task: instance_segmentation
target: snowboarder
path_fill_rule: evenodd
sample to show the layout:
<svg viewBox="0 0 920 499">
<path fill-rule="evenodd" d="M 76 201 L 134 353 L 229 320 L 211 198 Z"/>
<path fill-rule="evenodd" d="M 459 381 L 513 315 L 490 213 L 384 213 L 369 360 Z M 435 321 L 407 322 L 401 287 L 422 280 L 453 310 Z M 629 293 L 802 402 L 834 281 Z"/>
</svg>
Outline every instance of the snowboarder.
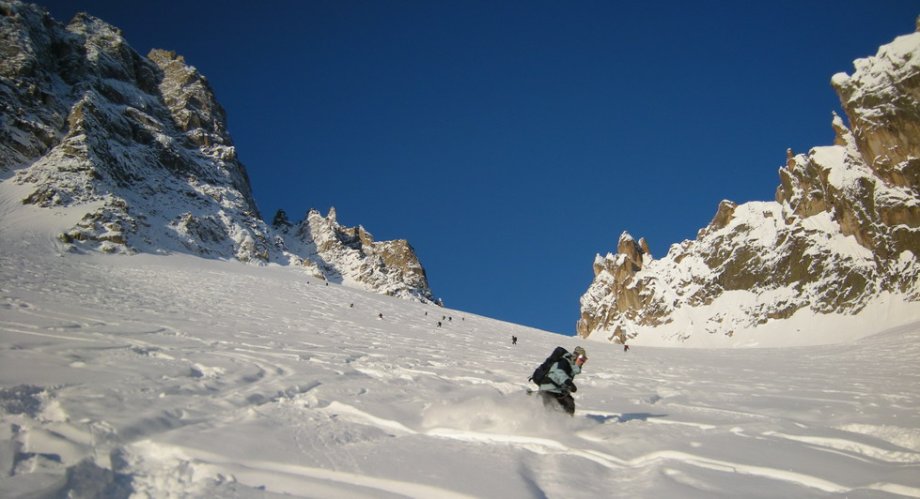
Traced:
<svg viewBox="0 0 920 499">
<path fill-rule="evenodd" d="M 556 362 L 551 366 L 544 379 L 544 383 L 539 386 L 539 392 L 542 397 L 545 406 L 551 406 L 558 403 L 568 415 L 574 415 L 575 409 L 575 403 L 571 393 L 577 392 L 577 388 L 573 381 L 575 376 L 580 373 L 584 364 L 587 360 L 585 349 L 578 345 L 572 353 L 566 353 Z"/>
</svg>

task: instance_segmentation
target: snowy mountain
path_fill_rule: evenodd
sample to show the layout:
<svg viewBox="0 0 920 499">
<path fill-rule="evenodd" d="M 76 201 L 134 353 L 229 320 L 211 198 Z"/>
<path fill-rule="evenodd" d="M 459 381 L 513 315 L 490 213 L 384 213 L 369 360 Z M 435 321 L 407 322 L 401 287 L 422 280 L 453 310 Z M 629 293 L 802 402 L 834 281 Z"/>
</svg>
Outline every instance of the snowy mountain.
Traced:
<svg viewBox="0 0 920 499">
<path fill-rule="evenodd" d="M 21 202 L 53 210 L 63 207 L 82 207 L 85 213 L 73 226 L 65 228 L 58 237 L 72 250 L 97 250 L 108 253 L 189 253 L 203 257 L 301 266 L 310 274 L 396 296 L 425 301 L 434 300 L 422 266 L 407 241 L 375 242 L 365 230 L 340 227 L 332 215 L 323 222 L 310 215 L 295 233 L 267 225 L 259 215 L 245 168 L 240 162 L 227 128 L 226 116 L 204 76 L 173 52 L 154 50 L 144 58 L 128 46 L 119 29 L 83 13 L 63 27 L 37 5 L 0 1 L 0 109 L 0 174 L 29 189 Z"/>
<path fill-rule="evenodd" d="M 292 266 L 256 266 L 183 254 L 133 256 L 66 253 L 55 235 L 82 216 L 80 206 L 58 207 L 50 218 L 46 209 L 19 202 L 30 185 L 0 182 L 0 498 L 399 498 L 735 498 L 920 497 L 920 320 L 893 330 L 878 322 L 858 331 L 867 338 L 842 340 L 830 324 L 821 336 L 825 345 L 782 349 L 785 339 L 771 336 L 759 349 L 620 348 L 581 340 L 589 358 L 577 380 L 575 417 L 544 407 L 540 399 L 526 393 L 530 373 L 557 344 L 573 350 L 578 339 L 345 286 L 330 286 Z"/>
<path fill-rule="evenodd" d="M 616 348 L 427 304 L 424 271 L 405 241 L 378 242 L 362 227 L 341 227 L 333 209 L 325 217 L 313 209 L 298 223 L 280 211 L 269 226 L 260 220 L 218 107 L 203 78 L 173 54 L 155 51 L 146 59 L 128 50 L 115 29 L 81 15 L 65 29 L 34 7 L 0 1 L 0 153 L 3 159 L 0 187 L 0 498 L 534 498 L 735 498 L 920 497 L 920 319 L 909 289 L 868 301 L 859 315 L 811 315 L 810 347 L 782 348 L 796 339 L 770 332 L 755 339 L 766 349 Z M 590 359 L 577 379 L 576 412 L 572 418 L 527 393 L 529 374 L 557 344 L 571 349 L 584 345 Z M 750 245 L 764 240 L 786 212 L 781 203 L 725 204 L 709 237 L 747 230 Z M 658 265 L 641 243 L 623 236 L 611 279 L 631 278 Z M 862 262 L 868 254 L 855 235 L 836 234 L 801 257 L 849 248 L 838 260 Z M 865 176 L 861 163 L 847 163 L 847 174 L 829 172 L 825 198 L 832 205 Z M 738 290 L 714 297 L 705 313 L 732 318 L 749 292 Z M 840 223 L 820 214 L 807 216 L 798 230 L 818 239 Z M 706 276 L 703 258 L 688 251 L 683 259 L 698 266 L 685 277 Z M 823 167 L 826 156 L 793 157 L 802 169 Z M 789 196 L 803 196 L 801 180 L 791 173 Z M 741 228 L 743 221 L 773 220 L 767 229 Z M 913 269 L 904 249 L 885 254 Z M 869 232 L 897 247 L 899 236 Z M 857 150 L 855 131 L 840 148 Z M 887 166 L 891 179 L 911 169 Z M 789 319 L 772 322 L 794 325 L 802 310 Z"/>
<path fill-rule="evenodd" d="M 595 279 L 581 299 L 581 317 L 576 325 L 579 336 L 620 343 L 757 344 L 769 333 L 786 335 L 790 344 L 812 343 L 808 338 L 817 314 L 825 324 L 832 322 L 854 326 L 851 318 L 858 315 L 864 320 L 896 321 L 920 315 L 920 77 L 920 32 L 900 37 L 879 49 L 877 56 L 856 60 L 854 75 L 838 74 L 831 78 L 850 125 L 835 115 L 832 123 L 837 136 L 834 145 L 814 148 L 806 154 L 787 153 L 788 162 L 779 172 L 780 182 L 774 202 L 735 203 L 723 200 L 710 224 L 699 231 L 697 239 L 672 246 L 665 258 L 653 259 L 645 242 L 625 233 L 620 238 L 616 254 L 598 255 L 594 263 Z"/>
</svg>

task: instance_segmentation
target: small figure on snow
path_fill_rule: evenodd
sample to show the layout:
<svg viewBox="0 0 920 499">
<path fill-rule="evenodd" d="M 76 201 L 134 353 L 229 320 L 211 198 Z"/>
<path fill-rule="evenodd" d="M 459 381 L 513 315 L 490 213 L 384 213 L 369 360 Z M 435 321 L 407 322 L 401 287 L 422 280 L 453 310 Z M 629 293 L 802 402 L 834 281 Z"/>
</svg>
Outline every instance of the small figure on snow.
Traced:
<svg viewBox="0 0 920 499">
<path fill-rule="evenodd" d="M 624 352 L 628 352 L 629 351 L 629 347 L 628 345 L 624 343 Z"/>
<path fill-rule="evenodd" d="M 539 387 L 539 393 L 543 398 L 544 406 L 550 406 L 557 403 L 570 415 L 574 415 L 575 409 L 575 402 L 571 394 L 578 390 L 573 381 L 575 376 L 581 373 L 582 367 L 587 360 L 586 352 L 584 348 L 577 346 L 572 353 L 565 353 L 555 362 L 549 368 Z"/>
<path fill-rule="evenodd" d="M 517 338 L 516 336 L 512 336 L 512 345 L 516 345 L 517 343 Z"/>
</svg>

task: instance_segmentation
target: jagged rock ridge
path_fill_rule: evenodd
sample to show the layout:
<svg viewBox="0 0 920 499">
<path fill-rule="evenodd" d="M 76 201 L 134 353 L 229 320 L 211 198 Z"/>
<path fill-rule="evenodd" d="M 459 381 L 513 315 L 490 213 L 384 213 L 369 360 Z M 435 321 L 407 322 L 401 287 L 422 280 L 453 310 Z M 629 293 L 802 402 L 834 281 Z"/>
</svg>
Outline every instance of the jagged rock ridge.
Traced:
<svg viewBox="0 0 920 499">
<path fill-rule="evenodd" d="M 88 14 L 79 14 L 65 26 L 52 19 L 44 9 L 30 4 L 0 1 L 0 156 L 0 175 L 31 189 L 23 202 L 41 207 L 82 206 L 88 212 L 79 223 L 59 236 L 71 248 L 123 253 L 142 252 L 184 252 L 214 258 L 231 258 L 246 262 L 302 265 L 315 275 L 339 282 L 352 282 L 372 290 L 425 301 L 433 300 L 425 274 L 412 248 L 404 241 L 376 242 L 361 228 L 361 245 L 342 237 L 332 237 L 317 245 L 308 238 L 313 234 L 348 233 L 332 217 L 321 231 L 300 231 L 298 244 L 288 244 L 289 235 L 264 223 L 258 213 L 245 167 L 239 161 L 226 124 L 226 116 L 205 77 L 172 51 L 152 50 L 145 58 L 129 47 L 120 30 Z"/>
<path fill-rule="evenodd" d="M 292 255 L 293 263 L 311 267 L 316 275 L 335 282 L 353 281 L 369 285 L 375 290 L 390 295 L 415 298 L 425 301 L 441 302 L 433 298 L 428 290 L 427 276 L 412 247 L 407 240 L 375 241 L 372 235 L 362 227 L 344 227 L 338 223 L 336 211 L 333 207 L 325 218 L 312 208 L 301 223 L 291 223 L 283 211 L 278 211 L 272 224 L 277 233 L 275 245 L 286 254 Z"/>
<path fill-rule="evenodd" d="M 805 154 L 787 153 L 787 164 L 779 170 L 780 183 L 774 202 L 735 203 L 723 200 L 709 225 L 700 230 L 696 239 L 673 245 L 663 259 L 655 260 L 645 244 L 623 233 L 616 254 L 598 255 L 594 263 L 595 279 L 581 299 L 581 316 L 576 327 L 580 337 L 596 335 L 610 341 L 625 342 L 640 335 L 669 334 L 673 340 L 682 341 L 695 334 L 732 335 L 776 319 L 789 318 L 801 310 L 823 313 L 854 314 L 885 292 L 912 302 L 920 301 L 920 117 L 920 32 L 904 36 L 880 48 L 876 56 L 855 61 L 854 75 L 836 74 L 831 83 L 841 99 L 850 127 L 836 114 L 832 122 L 836 135 L 834 146 L 817 147 Z"/>
</svg>

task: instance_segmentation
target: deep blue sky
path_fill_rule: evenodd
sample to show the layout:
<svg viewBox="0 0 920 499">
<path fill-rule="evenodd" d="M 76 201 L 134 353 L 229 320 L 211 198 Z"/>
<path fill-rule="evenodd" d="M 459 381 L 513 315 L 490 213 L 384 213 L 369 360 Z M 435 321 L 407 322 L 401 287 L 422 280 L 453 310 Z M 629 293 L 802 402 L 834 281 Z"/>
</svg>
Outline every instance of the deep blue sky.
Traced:
<svg viewBox="0 0 920 499">
<path fill-rule="evenodd" d="M 915 0 L 669 1 L 664 2 L 570 1 L 341 0 L 244 2 L 63 0 L 43 3 L 57 20 L 67 23 L 76 11 L 86 11 L 122 29 L 133 48 L 145 56 L 152 47 L 175 50 L 207 77 L 226 111 L 238 154 L 248 169 L 259 209 L 268 222 L 280 207 L 294 220 L 301 220 L 308 209 L 336 207 L 340 224 L 365 226 L 378 240 L 409 239 L 427 270 L 432 289 L 450 307 L 565 334 L 573 334 L 581 297 L 592 280 L 594 254 L 614 251 L 621 231 L 646 238 L 656 259 L 664 256 L 670 245 L 692 237 L 713 218 L 719 201 L 773 200 L 787 147 L 797 152 L 832 143 L 831 114 L 840 104 L 828 81 L 835 72 L 853 72 L 852 60 L 876 54 L 878 46 L 913 31 L 920 6 Z"/>
</svg>

